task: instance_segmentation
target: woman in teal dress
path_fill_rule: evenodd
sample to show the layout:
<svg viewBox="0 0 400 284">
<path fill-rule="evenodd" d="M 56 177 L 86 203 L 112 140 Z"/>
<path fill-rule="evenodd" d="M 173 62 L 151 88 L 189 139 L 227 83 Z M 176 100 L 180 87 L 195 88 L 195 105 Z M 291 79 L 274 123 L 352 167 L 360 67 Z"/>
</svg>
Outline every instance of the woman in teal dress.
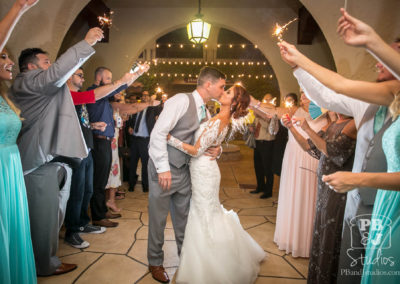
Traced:
<svg viewBox="0 0 400 284">
<path fill-rule="evenodd" d="M 36 283 L 36 271 L 31 238 L 28 206 L 23 173 L 19 151 L 16 142 L 21 126 L 21 120 L 17 114 L 17 110 L 4 93 L 0 97 L 0 260 L 0 283 Z M 7 53 L 4 51 L 0 53 L 0 81 L 11 79 L 12 75 L 11 71 L 14 64 L 9 58 Z"/>
<path fill-rule="evenodd" d="M 14 4 L 3 19 L 0 22 L 0 136 L 0 283 L 21 284 L 25 283 L 29 284 L 37 282 L 35 265 L 31 238 L 28 206 L 23 173 L 19 151 L 16 142 L 21 126 L 21 121 L 18 110 L 6 95 L 6 91 L 3 87 L 4 81 L 12 79 L 12 68 L 14 64 L 10 59 L 7 52 L 3 49 L 15 25 L 24 12 L 37 3 L 39 0 L 16 0 Z"/>
</svg>

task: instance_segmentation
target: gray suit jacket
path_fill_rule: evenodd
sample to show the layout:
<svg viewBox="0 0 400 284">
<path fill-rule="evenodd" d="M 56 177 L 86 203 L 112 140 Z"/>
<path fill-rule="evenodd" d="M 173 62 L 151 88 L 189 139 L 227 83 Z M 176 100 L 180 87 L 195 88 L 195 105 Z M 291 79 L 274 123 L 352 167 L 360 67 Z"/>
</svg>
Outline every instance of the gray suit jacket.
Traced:
<svg viewBox="0 0 400 284">
<path fill-rule="evenodd" d="M 18 74 L 10 90 L 10 96 L 16 104 L 21 110 L 21 116 L 23 119 L 22 128 L 17 142 L 21 155 L 22 163 L 24 172 L 32 170 L 50 161 L 57 156 L 63 156 L 75 158 L 82 158 L 86 157 L 88 153 L 74 106 L 69 89 L 65 84 L 68 79 L 95 51 L 87 42 L 83 40 L 67 50 L 59 59 L 54 62 L 48 70 L 44 70 L 40 69 L 28 71 Z"/>
</svg>

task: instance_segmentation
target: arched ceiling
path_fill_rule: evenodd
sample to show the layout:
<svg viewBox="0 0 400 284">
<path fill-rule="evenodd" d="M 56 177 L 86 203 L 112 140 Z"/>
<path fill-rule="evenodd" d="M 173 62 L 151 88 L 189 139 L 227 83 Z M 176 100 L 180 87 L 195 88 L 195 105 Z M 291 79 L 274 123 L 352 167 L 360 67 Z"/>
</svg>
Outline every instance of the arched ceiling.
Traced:
<svg viewBox="0 0 400 284">
<path fill-rule="evenodd" d="M 298 46 L 304 53 L 327 66 L 336 65 L 339 72 L 345 75 L 362 79 L 372 79 L 375 75 L 373 69 L 374 60 L 363 50 L 345 46 L 336 34 L 336 22 L 339 16 L 339 9 L 345 1 L 319 0 L 237 0 L 233 1 L 223 0 L 202 0 L 202 12 L 205 18 L 215 25 L 227 28 L 246 37 L 260 48 L 274 68 L 282 92 L 297 91 L 297 85 L 291 74 L 291 70 L 280 59 L 275 39 L 270 36 L 275 22 L 284 23 L 297 16 L 297 9 L 302 4 L 309 10 L 319 25 L 328 43 L 319 38 L 310 46 Z M 137 56 L 146 45 L 162 35 L 186 24 L 197 12 L 198 1 L 194 0 L 104 0 L 116 12 L 114 21 L 115 25 L 111 32 L 109 44 L 100 44 L 96 46 L 97 53 L 88 63 L 88 72 L 97 65 L 109 65 L 117 76 L 121 75 L 126 68 L 130 57 Z M 15 30 L 9 42 L 8 46 L 15 59 L 23 48 L 37 46 L 49 51 L 51 56 L 55 56 L 66 33 L 77 15 L 89 1 L 85 0 L 41 0 L 38 4 L 24 15 Z M 400 7 L 400 0 L 348 0 L 348 10 L 356 16 L 370 23 L 388 42 L 400 33 L 400 18 L 398 14 Z M 0 5 L 0 16 L 3 17 L 15 0 L 1 0 Z M 284 37 L 295 44 L 297 27 L 295 23 Z M 329 52 L 332 51 L 334 62 L 329 61 Z"/>
</svg>

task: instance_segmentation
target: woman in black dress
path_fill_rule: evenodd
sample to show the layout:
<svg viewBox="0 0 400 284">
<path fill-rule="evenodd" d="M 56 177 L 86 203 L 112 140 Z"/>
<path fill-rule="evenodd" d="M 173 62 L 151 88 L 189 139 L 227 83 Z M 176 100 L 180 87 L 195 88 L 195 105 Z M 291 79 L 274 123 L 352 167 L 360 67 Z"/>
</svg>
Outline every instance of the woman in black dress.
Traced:
<svg viewBox="0 0 400 284">
<path fill-rule="evenodd" d="M 305 120 L 298 120 L 303 130 L 308 134 L 310 138 L 306 139 L 298 133 L 292 123 L 292 119 L 288 116 L 283 116 L 282 120 L 285 125 L 292 133 L 304 150 L 314 157 L 320 160 L 317 172 L 318 182 L 318 190 L 316 206 L 316 211 L 308 274 L 308 283 L 336 283 L 341 240 L 343 219 L 346 202 L 346 195 L 337 193 L 329 188 L 329 186 L 322 181 L 322 176 L 338 171 L 351 170 L 353 163 L 357 132 L 353 118 L 338 114 L 338 120 L 332 122 L 317 133 L 312 130 Z"/>
</svg>

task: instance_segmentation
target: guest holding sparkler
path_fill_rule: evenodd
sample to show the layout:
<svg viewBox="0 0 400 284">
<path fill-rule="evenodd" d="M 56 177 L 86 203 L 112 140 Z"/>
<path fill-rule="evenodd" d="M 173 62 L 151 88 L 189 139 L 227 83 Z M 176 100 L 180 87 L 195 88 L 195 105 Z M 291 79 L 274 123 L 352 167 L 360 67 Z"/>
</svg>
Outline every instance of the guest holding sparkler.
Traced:
<svg viewBox="0 0 400 284">
<path fill-rule="evenodd" d="M 280 182 L 277 217 L 274 241 L 280 249 L 292 254 L 293 257 L 309 257 L 312 237 L 312 231 L 315 212 L 315 205 L 317 189 L 317 181 L 316 172 L 318 164 L 318 160 L 304 152 L 295 140 L 293 135 L 289 132 L 289 139 L 286 148 L 282 165 L 282 172 Z M 294 112 L 293 117 L 306 119 L 313 131 L 317 132 L 328 123 L 324 116 L 313 120 L 308 112 L 309 101 L 301 90 L 301 106 Z M 308 138 L 308 135 L 297 125 L 293 125 L 301 135 Z"/>
<path fill-rule="evenodd" d="M 309 257 L 311 244 L 317 186 L 317 181 L 316 172 L 318 164 L 318 160 L 307 154 L 298 144 L 292 134 L 289 134 L 289 139 L 287 143 L 283 160 L 279 191 L 277 218 L 274 239 L 280 249 L 292 254 L 293 257 Z M 312 120 L 308 111 L 309 101 L 301 90 L 301 107 L 297 107 L 297 98 L 292 94 L 288 94 L 285 98 L 284 104 L 286 108 L 270 106 L 265 104 L 261 105 L 257 100 L 251 98 L 250 106 L 255 112 L 268 117 L 276 114 L 278 117 L 282 117 L 285 112 L 289 112 L 290 117 L 305 118 L 313 130 L 317 132 L 328 123 L 325 116 Z M 303 136 L 308 137 L 306 133 L 297 125 L 294 125 Z"/>
<path fill-rule="evenodd" d="M 398 225 L 400 217 L 398 192 L 390 191 L 399 189 L 399 128 L 399 119 L 395 120 L 399 113 L 399 100 L 400 82 L 385 68 L 380 63 L 376 64 L 380 71 L 376 83 L 350 80 L 313 62 L 303 55 L 293 45 L 283 42 L 280 45 L 282 58 L 292 66 L 296 66 L 294 74 L 300 83 L 307 91 L 307 95 L 320 105 L 349 115 L 353 115 L 358 129 L 358 135 L 353 173 L 338 172 L 322 179 L 336 190 L 346 190 L 355 189 L 348 193 L 344 221 L 340 260 L 339 267 L 338 283 L 355 283 L 360 282 L 362 276 L 363 283 L 375 283 L 377 275 L 386 274 L 383 280 L 387 283 L 398 283 L 398 265 L 394 265 L 400 258 L 398 247 L 385 250 L 392 245 L 390 239 L 398 239 L 400 232 Z M 391 263 L 381 264 L 379 259 L 394 259 Z M 400 44 L 396 42 L 391 47 L 400 50 Z M 369 228 L 370 222 L 381 225 Z M 372 188 L 379 188 L 390 189 L 377 191 Z M 348 37 L 353 32 L 349 30 Z"/>
<path fill-rule="evenodd" d="M 400 80 L 400 54 L 393 49 L 389 44 L 385 43 L 379 35 L 375 31 L 375 30 L 365 23 L 351 16 L 345 9 L 341 9 L 342 16 L 338 22 L 338 32 L 346 44 L 354 46 L 364 47 L 386 67 L 396 78 Z"/>
<path fill-rule="evenodd" d="M 308 134 L 309 139 L 306 139 L 293 127 L 292 118 L 288 115 L 283 116 L 282 120 L 302 149 L 320 161 L 317 169 L 318 188 L 312 245 L 311 249 L 308 273 L 308 283 L 336 283 L 338 265 L 339 261 L 340 247 L 344 213 L 346 201 L 346 195 L 332 191 L 326 183 L 322 181 L 323 175 L 329 174 L 341 170 L 349 170 L 352 168 L 356 141 L 356 130 L 354 120 L 350 117 L 341 114 L 337 114 L 338 118 L 336 121 L 336 113 L 330 112 L 328 114 L 334 116 L 329 124 L 324 127 L 317 133 L 313 131 L 305 119 L 299 119 L 293 118 L 294 121 L 298 121 L 302 130 Z"/>
<path fill-rule="evenodd" d="M 257 186 L 256 190 L 249 192 L 253 194 L 262 192 L 261 199 L 272 197 L 272 191 L 274 179 L 273 166 L 274 142 L 277 130 L 273 129 L 277 124 L 277 117 L 267 118 L 265 119 L 256 114 L 256 117 L 254 121 L 255 126 L 254 135 L 256 142 L 256 146 L 254 150 L 254 166 L 257 182 Z M 266 94 L 263 99 L 263 103 L 271 102 L 273 98 L 271 94 Z"/>
</svg>

